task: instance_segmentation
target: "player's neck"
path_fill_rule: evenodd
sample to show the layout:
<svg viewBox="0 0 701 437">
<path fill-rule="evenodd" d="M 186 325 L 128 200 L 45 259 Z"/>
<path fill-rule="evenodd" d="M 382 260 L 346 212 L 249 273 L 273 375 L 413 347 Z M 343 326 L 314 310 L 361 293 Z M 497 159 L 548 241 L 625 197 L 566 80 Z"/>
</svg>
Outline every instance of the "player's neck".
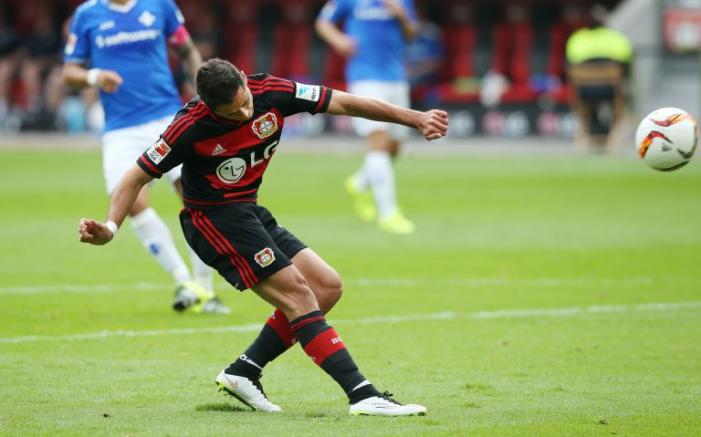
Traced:
<svg viewBox="0 0 701 437">
<path fill-rule="evenodd" d="M 133 0 L 110 0 L 110 3 L 114 4 L 123 5 L 124 5 L 132 1 Z"/>
</svg>

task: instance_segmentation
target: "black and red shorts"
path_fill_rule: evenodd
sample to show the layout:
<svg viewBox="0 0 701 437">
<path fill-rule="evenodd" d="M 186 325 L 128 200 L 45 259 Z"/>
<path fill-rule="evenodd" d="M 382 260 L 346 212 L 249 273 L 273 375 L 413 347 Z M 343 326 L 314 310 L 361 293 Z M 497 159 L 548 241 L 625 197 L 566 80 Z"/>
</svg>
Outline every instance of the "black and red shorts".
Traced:
<svg viewBox="0 0 701 437">
<path fill-rule="evenodd" d="M 232 204 L 206 210 L 183 208 L 180 214 L 181 225 L 188 244 L 206 264 L 217 270 L 226 280 L 239 290 L 249 289 L 262 280 L 292 263 L 291 258 L 307 246 L 291 233 L 279 225 L 268 209 L 256 204 L 247 202 Z"/>
</svg>

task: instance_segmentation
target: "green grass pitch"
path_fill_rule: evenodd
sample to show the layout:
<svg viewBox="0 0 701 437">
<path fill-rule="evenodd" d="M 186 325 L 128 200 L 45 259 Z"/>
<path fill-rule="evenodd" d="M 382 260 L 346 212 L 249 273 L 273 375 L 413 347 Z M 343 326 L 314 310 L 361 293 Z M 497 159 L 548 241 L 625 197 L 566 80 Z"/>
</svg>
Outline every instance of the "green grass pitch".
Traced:
<svg viewBox="0 0 701 437">
<path fill-rule="evenodd" d="M 481 435 L 692 436 L 701 434 L 701 165 L 697 162 L 671 174 L 656 173 L 630 158 L 528 155 L 408 155 L 397 164 L 401 205 L 419 229 L 412 237 L 389 236 L 354 218 L 341 182 L 361 161 L 360 154 L 307 154 L 281 149 L 271 164 L 260 199 L 288 227 L 338 269 L 345 281 L 345 295 L 330 317 L 363 371 L 379 388 L 391 390 L 400 401 L 422 403 L 429 408 L 426 418 L 350 418 L 342 391 L 296 347 L 266 368 L 263 381 L 269 396 L 286 410 L 282 416 L 251 413 L 235 400 L 215 392 L 214 378 L 250 341 L 271 310 L 251 292 L 237 293 L 220 280 L 216 289 L 233 309 L 231 316 L 177 315 L 170 310 L 172 286 L 126 226 L 113 244 L 100 248 L 78 244 L 77 226 L 80 216 L 104 217 L 107 205 L 97 151 L 0 151 L 0 435 L 134 435 L 366 436 Z M 151 198 L 185 248 L 177 222 L 178 204 L 167 185 L 157 183 Z"/>
</svg>

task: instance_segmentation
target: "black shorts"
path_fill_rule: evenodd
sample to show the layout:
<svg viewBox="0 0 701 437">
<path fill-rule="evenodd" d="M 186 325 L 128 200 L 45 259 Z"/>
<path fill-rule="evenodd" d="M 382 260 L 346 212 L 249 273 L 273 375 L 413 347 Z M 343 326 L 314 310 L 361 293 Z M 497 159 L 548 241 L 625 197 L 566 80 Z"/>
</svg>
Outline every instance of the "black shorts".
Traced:
<svg viewBox="0 0 701 437">
<path fill-rule="evenodd" d="M 291 258 L 307 246 L 284 228 L 278 225 L 276 220 L 266 208 L 253 203 L 246 202 L 233 204 L 206 210 L 183 208 L 180 214 L 181 225 L 188 244 L 205 263 L 215 269 L 230 283 L 239 290 L 249 289 L 262 280 L 292 263 Z"/>
</svg>

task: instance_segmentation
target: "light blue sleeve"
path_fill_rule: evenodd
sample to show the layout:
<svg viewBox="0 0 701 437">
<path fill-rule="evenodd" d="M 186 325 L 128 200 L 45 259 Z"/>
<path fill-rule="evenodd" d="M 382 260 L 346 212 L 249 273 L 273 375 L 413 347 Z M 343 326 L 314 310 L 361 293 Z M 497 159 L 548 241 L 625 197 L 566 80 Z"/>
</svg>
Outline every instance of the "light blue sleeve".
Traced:
<svg viewBox="0 0 701 437">
<path fill-rule="evenodd" d="M 174 33 L 185 23 L 185 19 L 180 10 L 173 0 L 163 0 L 164 6 L 163 8 L 165 24 L 165 33 L 166 37 L 170 37 Z"/>
<path fill-rule="evenodd" d="M 75 13 L 71 21 L 71 26 L 69 34 L 64 50 L 64 63 L 70 63 L 86 64 L 90 62 L 91 55 L 90 39 L 85 22 L 85 16 L 79 8 Z"/>
<path fill-rule="evenodd" d="M 330 21 L 336 23 L 343 20 L 351 9 L 351 6 L 347 0 L 329 0 L 322 9 L 319 15 L 319 19 L 326 21 Z"/>
</svg>

